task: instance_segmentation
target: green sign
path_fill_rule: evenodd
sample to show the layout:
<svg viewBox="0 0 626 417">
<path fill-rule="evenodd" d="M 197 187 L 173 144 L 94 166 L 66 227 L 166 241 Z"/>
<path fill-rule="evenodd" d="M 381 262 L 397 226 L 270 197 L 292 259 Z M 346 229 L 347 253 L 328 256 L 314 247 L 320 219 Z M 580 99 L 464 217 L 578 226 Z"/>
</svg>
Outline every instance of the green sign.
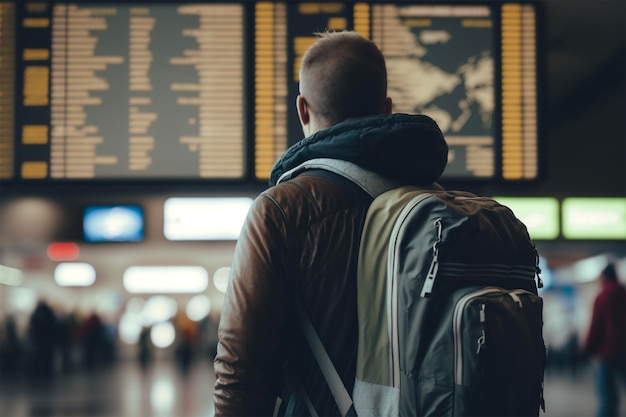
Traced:
<svg viewBox="0 0 626 417">
<path fill-rule="evenodd" d="M 531 239 L 536 240 L 551 240 L 556 239 L 559 235 L 559 203 L 556 198 L 548 197 L 494 197 L 495 200 L 505 205 L 511 209 L 517 218 L 521 220 L 527 227 Z"/>
<path fill-rule="evenodd" d="M 626 240 L 626 198 L 612 197 L 607 198 L 565 198 L 562 203 L 562 230 L 563 236 L 567 239 L 622 239 Z"/>
</svg>

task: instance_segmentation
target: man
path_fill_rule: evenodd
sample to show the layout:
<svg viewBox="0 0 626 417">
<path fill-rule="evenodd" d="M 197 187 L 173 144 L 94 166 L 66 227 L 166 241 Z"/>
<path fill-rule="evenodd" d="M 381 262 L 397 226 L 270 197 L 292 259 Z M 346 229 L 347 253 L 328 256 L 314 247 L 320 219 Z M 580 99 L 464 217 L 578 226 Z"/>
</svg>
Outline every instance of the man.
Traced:
<svg viewBox="0 0 626 417">
<path fill-rule="evenodd" d="M 583 347 L 586 353 L 592 356 L 596 362 L 596 382 L 598 397 L 598 408 L 597 413 L 598 417 L 618 416 L 618 411 L 620 393 L 619 386 L 620 382 L 624 383 L 626 375 L 626 288 L 618 282 L 615 264 L 609 263 L 600 274 L 601 290 L 597 296 L 594 303 L 589 331 Z"/>
<path fill-rule="evenodd" d="M 352 31 L 319 33 L 319 38 L 303 56 L 300 72 L 300 94 L 295 102 L 305 138 L 293 146 L 276 162 L 271 174 L 270 188 L 256 199 L 249 213 L 236 248 L 219 328 L 219 342 L 215 365 L 216 380 L 214 398 L 216 416 L 272 415 L 276 406 L 284 415 L 311 415 L 310 406 L 319 415 L 339 415 L 334 399 L 294 320 L 293 299 L 300 299 L 346 388 L 351 391 L 354 384 L 358 338 L 355 276 L 360 236 L 366 212 L 373 197 L 342 176 L 325 170 L 298 168 L 314 158 L 331 158 L 351 162 L 400 184 L 429 185 L 441 175 L 447 162 L 447 145 L 436 123 L 426 116 L 391 114 L 392 102 L 387 95 L 387 75 L 384 57 L 375 44 Z M 294 169 L 288 181 L 279 178 Z"/>
</svg>

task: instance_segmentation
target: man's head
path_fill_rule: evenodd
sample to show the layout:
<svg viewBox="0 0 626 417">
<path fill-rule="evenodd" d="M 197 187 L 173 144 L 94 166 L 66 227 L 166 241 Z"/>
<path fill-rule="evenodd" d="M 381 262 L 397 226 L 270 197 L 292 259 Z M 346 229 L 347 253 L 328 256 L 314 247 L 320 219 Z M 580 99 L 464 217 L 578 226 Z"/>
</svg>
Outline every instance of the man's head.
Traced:
<svg viewBox="0 0 626 417">
<path fill-rule="evenodd" d="M 612 263 L 610 263 L 602 270 L 601 275 L 603 280 L 606 281 L 617 281 L 617 275 L 615 265 Z"/>
<path fill-rule="evenodd" d="M 378 47 L 371 41 L 355 32 L 344 31 L 342 32 L 326 32 L 317 34 L 319 39 L 307 50 L 303 57 L 300 72 L 300 94 L 297 99 L 296 105 L 305 136 L 350 118 L 386 114 L 391 113 L 391 99 L 387 97 L 387 75 L 384 57 Z"/>
</svg>

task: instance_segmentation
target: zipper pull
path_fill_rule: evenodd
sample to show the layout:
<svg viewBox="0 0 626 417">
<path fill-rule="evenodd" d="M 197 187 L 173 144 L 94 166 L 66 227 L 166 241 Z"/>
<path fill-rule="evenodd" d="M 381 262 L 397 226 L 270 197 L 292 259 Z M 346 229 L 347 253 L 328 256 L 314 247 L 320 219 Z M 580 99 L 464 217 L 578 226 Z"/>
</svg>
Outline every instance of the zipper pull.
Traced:
<svg viewBox="0 0 626 417">
<path fill-rule="evenodd" d="M 476 354 L 479 354 L 484 345 L 486 341 L 486 319 L 485 310 L 486 306 L 485 304 L 481 304 L 481 309 L 479 313 L 479 317 L 482 329 L 481 330 L 481 335 L 478 339 L 478 345 L 477 349 Z"/>
<path fill-rule="evenodd" d="M 485 343 L 485 340 L 486 338 L 484 330 L 482 330 L 482 334 L 478 339 L 478 345 L 477 349 L 476 354 L 479 354 L 482 348 Z"/>
<path fill-rule="evenodd" d="M 433 258 L 428 272 L 422 288 L 421 295 L 422 298 L 429 297 L 432 292 L 439 265 L 438 259 L 439 245 L 442 239 L 442 218 L 437 218 L 434 223 L 434 225 L 437 229 L 437 235 L 435 243 L 433 245 Z"/>
<path fill-rule="evenodd" d="M 537 288 L 543 288 L 544 285 L 541 276 L 542 271 L 539 265 L 540 259 L 538 252 L 535 245 L 533 243 L 533 251 L 534 249 L 536 259 L 535 272 L 537 279 Z"/>
<path fill-rule="evenodd" d="M 422 298 L 427 297 L 432 293 L 433 288 L 439 265 L 438 260 L 438 255 L 436 251 L 432 260 L 431 265 L 423 286 L 421 296 Z"/>
</svg>

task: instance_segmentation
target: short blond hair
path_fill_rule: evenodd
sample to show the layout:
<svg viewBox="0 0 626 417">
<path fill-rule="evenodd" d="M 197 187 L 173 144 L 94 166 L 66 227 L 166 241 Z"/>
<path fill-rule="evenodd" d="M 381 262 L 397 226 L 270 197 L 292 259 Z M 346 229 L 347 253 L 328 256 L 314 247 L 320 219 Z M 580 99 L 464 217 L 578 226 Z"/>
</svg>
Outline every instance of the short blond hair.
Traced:
<svg viewBox="0 0 626 417">
<path fill-rule="evenodd" d="M 319 38 L 306 52 L 303 57 L 300 70 L 300 94 L 305 97 L 312 111 L 331 125 L 350 118 L 384 114 L 387 94 L 387 74 L 385 60 L 383 54 L 374 42 L 353 31 L 343 31 L 339 32 L 328 31 L 315 34 Z"/>
</svg>

